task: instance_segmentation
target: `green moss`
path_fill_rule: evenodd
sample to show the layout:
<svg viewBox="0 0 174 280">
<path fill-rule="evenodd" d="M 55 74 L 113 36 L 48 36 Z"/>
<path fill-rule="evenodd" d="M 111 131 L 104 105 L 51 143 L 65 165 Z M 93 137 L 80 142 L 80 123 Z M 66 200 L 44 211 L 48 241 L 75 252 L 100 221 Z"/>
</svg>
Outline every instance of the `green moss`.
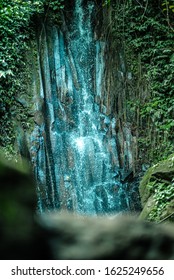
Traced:
<svg viewBox="0 0 174 280">
<path fill-rule="evenodd" d="M 144 207 L 139 216 L 139 219 L 147 219 L 148 216 L 149 218 L 149 215 L 153 210 L 155 203 L 154 195 L 151 195 L 148 199 L 144 206 Z"/>
<path fill-rule="evenodd" d="M 139 188 L 142 206 L 144 207 L 141 217 L 145 217 L 150 220 L 160 221 L 162 219 L 167 215 L 169 215 L 173 208 L 172 205 L 174 198 L 174 153 L 166 160 L 162 161 L 155 165 L 150 168 L 143 177 Z M 150 209 L 148 209 L 148 205 L 150 202 Z M 154 201 L 151 204 L 150 201 Z"/>
<path fill-rule="evenodd" d="M 149 214 L 149 218 L 148 219 L 152 221 L 158 221 L 162 220 L 163 217 L 165 217 L 164 213 L 170 204 L 171 200 L 172 202 L 174 198 L 174 183 L 169 184 L 161 183 L 157 182 L 154 196 L 155 204 L 152 210 Z"/>
</svg>

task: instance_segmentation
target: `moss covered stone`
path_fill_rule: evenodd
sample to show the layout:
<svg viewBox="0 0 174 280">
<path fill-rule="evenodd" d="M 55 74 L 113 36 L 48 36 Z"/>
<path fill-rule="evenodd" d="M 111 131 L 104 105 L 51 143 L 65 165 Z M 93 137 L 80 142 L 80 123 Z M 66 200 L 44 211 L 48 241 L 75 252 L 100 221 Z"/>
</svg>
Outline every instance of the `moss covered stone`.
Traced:
<svg viewBox="0 0 174 280">
<path fill-rule="evenodd" d="M 143 209 L 140 215 L 140 218 L 152 220 L 160 221 L 171 215 L 174 211 L 174 155 L 172 154 L 168 159 L 164 160 L 153 166 L 146 172 L 140 183 L 139 191 L 140 193 L 141 202 Z"/>
</svg>

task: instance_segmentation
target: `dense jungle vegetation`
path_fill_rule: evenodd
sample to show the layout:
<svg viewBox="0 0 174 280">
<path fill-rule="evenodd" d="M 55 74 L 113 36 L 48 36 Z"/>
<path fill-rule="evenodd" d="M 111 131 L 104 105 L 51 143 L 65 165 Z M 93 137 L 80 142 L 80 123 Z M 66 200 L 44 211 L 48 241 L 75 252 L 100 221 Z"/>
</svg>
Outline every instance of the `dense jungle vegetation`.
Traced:
<svg viewBox="0 0 174 280">
<path fill-rule="evenodd" d="M 126 79 L 127 89 L 127 108 L 131 123 L 133 121 L 136 128 L 136 134 L 138 141 L 138 157 L 141 162 L 147 163 L 148 166 L 157 163 L 146 173 L 142 180 L 146 181 L 144 195 L 141 191 L 141 183 L 140 188 L 141 202 L 143 199 L 143 194 L 146 198 L 146 204 L 141 203 L 144 207 L 141 216 L 152 221 L 161 221 L 173 215 L 173 168 L 174 164 L 172 156 L 166 160 L 159 162 L 160 160 L 165 159 L 174 152 L 174 50 L 173 46 L 174 34 L 174 1 L 166 1 L 162 0 L 150 1 L 143 1 L 132 0 L 128 1 L 118 1 L 112 8 L 112 17 L 111 17 L 113 37 L 123 43 L 128 71 L 132 72 L 132 81 Z"/>
<path fill-rule="evenodd" d="M 15 133 L 18 121 L 21 123 L 23 128 L 25 129 L 29 128 L 29 119 L 31 116 L 28 110 L 25 99 L 26 97 L 26 86 L 25 84 L 27 79 L 26 62 L 26 53 L 29 47 L 30 41 L 34 33 L 34 19 L 39 15 L 44 17 L 44 13 L 49 12 L 47 11 L 56 13 L 65 7 L 63 5 L 63 0 L 57 1 L 42 0 L 40 1 L 10 0 L 0 0 L 0 145 L 7 158 L 11 159 L 16 152 L 14 148 L 16 136 Z"/>
<path fill-rule="evenodd" d="M 173 47 L 174 33 L 173 25 L 174 23 L 174 1 L 140 1 L 119 1 L 113 8 L 113 13 L 112 22 L 114 35 L 123 42 L 128 64 L 128 69 L 133 73 L 134 82 L 131 84 L 132 90 L 129 85 L 129 91 L 136 91 L 135 98 L 128 101 L 128 106 L 132 112 L 133 117 L 135 120 L 138 131 L 139 146 L 147 160 L 151 162 L 157 162 L 159 159 L 164 158 L 173 151 L 174 115 L 174 71 L 174 51 Z"/>
<path fill-rule="evenodd" d="M 128 71 L 130 71 L 133 77 L 132 82 L 126 81 L 130 97 L 133 90 L 135 92 L 134 97 L 127 100 L 127 106 L 130 116 L 134 122 L 137 130 L 137 135 L 139 143 L 139 150 L 143 151 L 144 161 L 152 163 L 168 156 L 173 150 L 174 116 L 174 85 L 173 81 L 174 67 L 174 50 L 173 46 L 174 34 L 174 0 L 167 1 L 161 0 L 152 1 L 122 0 L 119 1 L 109 0 L 103 1 L 96 1 L 99 9 L 105 9 L 109 11 L 112 34 L 112 39 L 121 41 L 124 47 Z M 34 19 L 39 15 L 44 17 L 51 13 L 52 15 L 67 7 L 63 0 L 42 0 L 38 1 L 12 0 L 0 0 L 0 7 L 0 83 L 0 143 L 8 157 L 14 152 L 15 132 L 16 121 L 20 121 L 24 129 L 29 126 L 28 116 L 26 111 L 25 100 L 19 96 L 25 95 L 25 87 L 23 83 L 24 77 L 25 61 L 24 57 L 29 45 L 29 40 L 34 32 Z"/>
</svg>

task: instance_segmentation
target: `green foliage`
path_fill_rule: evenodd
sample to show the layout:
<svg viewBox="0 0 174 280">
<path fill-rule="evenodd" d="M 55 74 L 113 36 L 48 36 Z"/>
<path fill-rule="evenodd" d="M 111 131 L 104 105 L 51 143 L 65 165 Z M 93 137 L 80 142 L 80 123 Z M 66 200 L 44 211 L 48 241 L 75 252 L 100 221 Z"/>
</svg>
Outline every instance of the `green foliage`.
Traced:
<svg viewBox="0 0 174 280">
<path fill-rule="evenodd" d="M 61 11 L 59 10 L 64 9 L 64 0 L 55 0 L 49 1 L 51 0 L 46 0 L 45 2 L 45 6 L 50 8 L 51 10 L 56 11 Z"/>
<path fill-rule="evenodd" d="M 165 160 L 161 161 L 154 165 L 150 168 L 148 170 L 144 175 L 140 183 L 140 187 L 139 188 L 142 204 L 144 208 L 144 212 L 142 216 L 143 216 L 149 220 L 154 221 L 161 221 L 174 212 L 174 176 L 174 154 L 172 154 Z"/>
<path fill-rule="evenodd" d="M 158 137 L 155 148 L 157 151 L 149 156 L 151 161 L 155 161 L 161 159 L 163 155 L 167 156 L 174 148 L 173 144 L 174 136 L 174 50 L 173 46 L 174 36 L 173 28 L 174 24 L 174 16 L 173 11 L 174 0 L 166 1 L 162 0 L 152 1 L 142 1 L 130 0 L 128 1 L 120 1 L 116 5 L 113 0 L 113 32 L 116 39 L 123 42 L 128 59 L 128 68 L 133 74 L 134 83 L 133 87 L 137 87 L 137 95 L 135 98 L 135 102 L 138 96 L 140 102 L 134 104 L 135 112 L 139 111 L 139 117 L 135 113 L 136 119 L 141 118 L 140 122 L 143 124 L 140 136 L 141 147 L 147 154 L 154 137 Z M 144 80 L 147 86 L 146 92 L 142 93 Z M 142 142 L 147 142 L 148 138 L 151 143 L 147 143 L 147 150 L 142 144 Z M 155 131 L 152 136 L 149 135 L 147 130 Z M 164 149 L 161 149 L 164 143 Z"/>
<path fill-rule="evenodd" d="M 161 4 L 162 8 L 163 11 L 167 11 L 167 9 L 169 9 L 173 12 L 174 12 L 173 7 L 174 9 L 174 4 L 173 6 L 174 1 L 170 0 L 170 1 L 165 0 L 161 2 L 163 3 Z"/>
<path fill-rule="evenodd" d="M 111 4 L 111 0 L 103 0 L 102 6 L 105 7 L 106 6 L 110 6 Z"/>
<path fill-rule="evenodd" d="M 146 186 L 153 189 L 155 188 L 155 192 L 154 196 L 155 202 L 155 206 L 149 215 L 149 220 L 154 221 L 160 221 L 161 219 L 161 217 L 166 208 L 174 198 L 174 179 L 171 184 L 169 184 L 166 182 L 159 182 L 155 181 L 148 184 L 150 185 Z"/>
<path fill-rule="evenodd" d="M 27 41 L 30 35 L 28 27 L 31 18 L 34 14 L 42 11 L 42 5 L 43 5 L 41 1 L 31 1 L 15 0 L 11 1 L 7 0 L 0 0 L 0 68 L 0 146 L 8 146 L 8 150 L 12 153 L 12 146 L 15 139 L 14 132 L 14 121 L 18 105 L 15 100 L 15 97 L 18 92 L 21 92 L 21 86 L 20 73 L 25 66 L 24 59 L 24 55 L 27 48 Z"/>
<path fill-rule="evenodd" d="M 26 108 L 16 99 L 20 95 L 25 94 L 25 84 L 26 76 L 25 54 L 29 45 L 29 40 L 34 32 L 32 28 L 31 22 L 34 17 L 39 14 L 44 15 L 50 9 L 56 11 L 63 8 L 63 0 L 56 1 L 46 0 L 33 0 L 29 1 L 21 0 L 0 0 L 0 146 L 8 149 L 5 152 L 9 157 L 12 152 L 12 147 L 14 146 L 15 136 L 14 129 L 15 131 L 15 123 L 16 119 L 22 123 L 23 127 L 27 126 L 27 115 Z"/>
<path fill-rule="evenodd" d="M 55 24 L 59 25 L 61 21 L 60 20 L 60 13 L 65 7 L 65 0 L 43 0 L 44 6 L 44 20 L 48 20 L 54 24 Z"/>
</svg>

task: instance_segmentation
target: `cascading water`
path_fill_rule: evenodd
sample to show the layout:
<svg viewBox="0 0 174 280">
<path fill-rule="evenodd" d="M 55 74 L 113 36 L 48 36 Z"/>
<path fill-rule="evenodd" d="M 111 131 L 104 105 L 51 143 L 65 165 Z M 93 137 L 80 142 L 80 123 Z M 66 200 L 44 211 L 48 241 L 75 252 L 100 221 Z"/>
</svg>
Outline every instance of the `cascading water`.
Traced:
<svg viewBox="0 0 174 280">
<path fill-rule="evenodd" d="M 115 130 L 115 118 L 111 118 L 105 114 L 105 109 L 103 105 L 102 113 L 95 99 L 101 97 L 102 85 L 102 80 L 105 66 L 104 57 L 105 43 L 95 40 L 92 24 L 92 20 L 95 6 L 93 2 L 87 1 L 87 4 L 83 4 L 83 0 L 76 0 L 72 23 L 64 23 L 64 27 L 59 31 L 56 27 L 42 27 L 41 33 L 42 44 L 39 40 L 39 72 L 40 94 L 36 101 L 36 106 L 42 120 L 38 122 L 31 136 L 31 154 L 38 185 L 39 208 L 41 212 L 47 209 L 67 209 L 82 213 L 91 214 L 115 212 L 129 209 L 129 200 L 125 188 L 120 181 L 120 169 L 117 151 L 116 135 Z"/>
</svg>

